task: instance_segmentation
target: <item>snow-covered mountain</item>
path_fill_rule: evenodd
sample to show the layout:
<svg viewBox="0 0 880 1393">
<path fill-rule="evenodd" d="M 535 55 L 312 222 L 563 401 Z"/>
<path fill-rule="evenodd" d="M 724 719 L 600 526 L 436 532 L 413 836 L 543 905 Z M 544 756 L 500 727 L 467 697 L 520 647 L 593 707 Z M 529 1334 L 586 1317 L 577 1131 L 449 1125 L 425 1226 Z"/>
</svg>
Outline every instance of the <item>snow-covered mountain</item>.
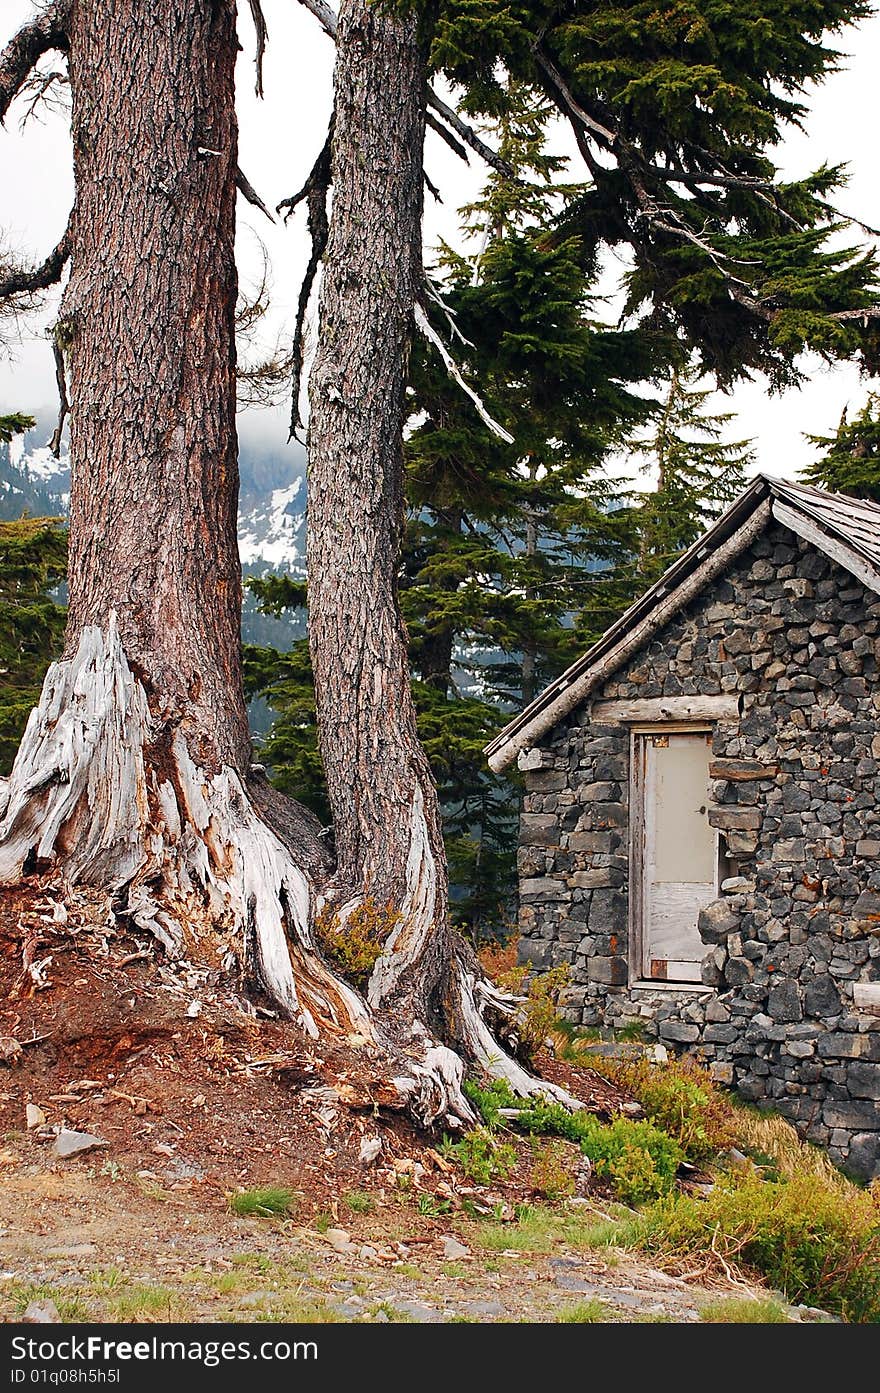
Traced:
<svg viewBox="0 0 880 1393">
<path fill-rule="evenodd" d="M 240 442 L 239 548 L 244 574 L 251 577 L 273 571 L 304 577 L 305 571 L 305 454 L 301 446 L 270 443 L 244 430 Z M 66 514 L 69 505 L 70 461 L 65 447 L 56 461 L 48 446 L 53 424 L 47 419 L 38 419 L 37 426 L 7 446 L 0 444 L 0 520 L 13 520 L 27 513 L 33 516 Z M 278 620 L 259 614 L 251 598 L 246 593 L 243 620 L 243 636 L 246 642 L 265 643 L 284 649 L 305 630 L 297 620 Z"/>
</svg>

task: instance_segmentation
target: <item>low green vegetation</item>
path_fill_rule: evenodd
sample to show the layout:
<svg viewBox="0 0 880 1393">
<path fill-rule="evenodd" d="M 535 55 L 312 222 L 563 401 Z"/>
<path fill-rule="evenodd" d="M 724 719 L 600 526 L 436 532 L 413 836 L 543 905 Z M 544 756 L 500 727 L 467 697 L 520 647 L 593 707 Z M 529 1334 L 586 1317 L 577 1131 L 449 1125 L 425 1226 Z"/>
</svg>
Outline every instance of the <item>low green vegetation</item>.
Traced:
<svg viewBox="0 0 880 1393">
<path fill-rule="evenodd" d="M 457 1160 L 466 1176 L 479 1184 L 487 1185 L 497 1178 L 504 1179 L 512 1173 L 516 1163 L 516 1150 L 509 1144 L 499 1141 L 490 1127 L 476 1127 L 454 1143 L 446 1137 L 440 1149 L 446 1158 Z"/>
<path fill-rule="evenodd" d="M 234 1193 L 228 1199 L 230 1211 L 240 1217 L 268 1217 L 285 1216 L 291 1213 L 296 1204 L 296 1198 L 291 1191 L 283 1187 L 263 1187 Z"/>
<path fill-rule="evenodd" d="M 533 1162 L 529 1176 L 532 1189 L 539 1196 L 552 1202 L 557 1202 L 572 1196 L 576 1189 L 576 1178 L 571 1155 L 571 1148 L 558 1139 L 553 1138 L 545 1141 L 533 1141 Z"/>
<path fill-rule="evenodd" d="M 533 1135 L 552 1135 L 576 1143 L 591 1162 L 598 1178 L 608 1183 L 615 1195 L 624 1203 L 639 1204 L 670 1192 L 685 1153 L 675 1140 L 650 1122 L 620 1117 L 605 1125 L 587 1111 L 569 1112 L 563 1105 L 536 1100 L 524 1105 L 503 1081 L 494 1081 L 487 1090 L 471 1083 L 467 1087 L 468 1095 L 480 1110 L 488 1128 L 499 1125 L 501 1109 L 516 1112 L 516 1128 Z"/>
<path fill-rule="evenodd" d="M 706 1199 L 683 1194 L 649 1207 L 637 1221 L 633 1235 L 639 1248 L 655 1254 L 689 1256 L 711 1251 L 721 1260 L 740 1264 L 761 1273 L 773 1287 L 784 1292 L 788 1300 L 818 1306 L 853 1322 L 880 1322 L 880 1212 L 875 1195 L 855 1188 L 848 1195 L 808 1174 L 781 1181 L 766 1181 L 752 1174 L 721 1181 Z"/>
<path fill-rule="evenodd" d="M 375 1203 L 373 1197 L 366 1192 L 354 1190 L 346 1192 L 343 1196 L 343 1201 L 352 1214 L 369 1214 L 375 1209 Z"/>
<path fill-rule="evenodd" d="M 731 1147 L 736 1140 L 736 1111 L 728 1096 L 721 1093 L 704 1070 L 690 1060 L 672 1060 L 660 1067 L 644 1056 L 621 1060 L 601 1055 L 589 1061 L 602 1075 L 626 1089 L 641 1104 L 647 1118 L 676 1141 L 689 1161 L 699 1164 L 710 1160 L 720 1152 Z"/>
<path fill-rule="evenodd" d="M 701 1266 L 727 1275 L 737 1271 L 761 1277 L 788 1301 L 819 1307 L 849 1322 L 880 1322 L 880 1185 L 862 1189 L 833 1166 L 824 1153 L 800 1139 L 791 1124 L 742 1104 L 720 1090 L 695 1062 L 676 1060 L 657 1065 L 643 1057 L 613 1059 L 590 1052 L 589 1065 L 634 1095 L 646 1113 L 642 1120 L 619 1117 L 605 1124 L 586 1111 L 571 1113 L 557 1104 L 517 1099 L 503 1082 L 467 1083 L 468 1096 L 482 1117 L 477 1147 L 490 1154 L 490 1140 L 517 1131 L 532 1136 L 532 1191 L 551 1205 L 522 1211 L 516 1224 L 484 1222 L 475 1241 L 486 1250 L 507 1253 L 551 1251 L 560 1242 L 571 1248 L 638 1249 L 679 1271 Z M 594 1180 L 627 1210 L 612 1205 L 612 1216 L 599 1223 L 595 1214 L 565 1205 L 575 1189 L 577 1150 L 592 1162 Z M 700 1317 L 709 1322 L 777 1322 L 789 1319 L 784 1307 L 773 1299 L 710 1302 Z M 685 1181 L 684 1161 L 703 1169 L 699 1190 Z M 463 1154 L 466 1137 L 451 1149 L 458 1158 Z M 577 1053 L 577 1040 L 569 1040 L 565 1052 Z"/>
<path fill-rule="evenodd" d="M 725 1298 L 714 1301 L 700 1308 L 700 1320 L 705 1323 L 789 1323 L 789 1317 L 784 1307 L 772 1299 Z"/>
<path fill-rule="evenodd" d="M 611 1308 L 605 1303 L 597 1299 L 592 1299 L 567 1307 L 560 1311 L 557 1319 L 559 1323 L 606 1323 L 614 1319 L 614 1314 Z"/>
</svg>

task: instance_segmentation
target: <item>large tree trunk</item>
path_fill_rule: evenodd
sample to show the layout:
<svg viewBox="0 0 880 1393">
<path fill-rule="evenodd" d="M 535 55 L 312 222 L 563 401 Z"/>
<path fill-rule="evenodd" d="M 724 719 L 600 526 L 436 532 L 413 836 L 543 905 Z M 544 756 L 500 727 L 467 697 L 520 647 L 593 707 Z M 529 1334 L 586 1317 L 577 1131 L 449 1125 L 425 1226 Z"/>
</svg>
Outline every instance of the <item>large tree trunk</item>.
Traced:
<svg viewBox="0 0 880 1393">
<path fill-rule="evenodd" d="M 51 668 L 0 801 L 0 881 L 48 868 L 111 892 L 115 909 L 177 954 L 239 970 L 311 1034 L 353 1032 L 370 1042 L 379 1101 L 408 1110 L 423 1125 L 473 1117 L 462 1091 L 463 1063 L 449 1040 L 529 1092 L 534 1082 L 495 1045 L 482 1014 L 505 1006 L 450 936 L 436 791 L 416 736 L 395 580 L 402 505 L 401 437 L 407 344 L 418 268 L 424 68 L 413 19 L 390 18 L 357 0 L 343 8 L 337 78 L 337 184 L 315 397 L 310 532 L 311 606 L 323 745 L 337 822 L 336 899 L 387 906 L 388 937 L 364 1000 L 328 967 L 311 935 L 330 867 L 313 818 L 252 776 L 239 655 L 240 579 L 236 541 L 237 470 L 234 413 L 235 0 L 73 0 L 68 27 L 77 201 L 70 236 L 72 269 L 56 336 L 68 359 L 71 390 L 70 616 L 64 657 Z"/>
<path fill-rule="evenodd" d="M 447 876 L 436 788 L 415 728 L 406 636 L 396 593 L 403 520 L 405 391 L 414 309 L 422 276 L 422 160 L 427 44 L 414 13 L 402 14 L 367 0 L 342 0 L 338 22 L 332 167 L 333 205 L 325 257 L 317 354 L 310 381 L 308 516 L 309 627 L 321 748 L 334 820 L 337 862 L 335 878 L 338 932 L 357 907 L 369 902 L 390 931 L 369 980 L 368 1000 L 391 1039 L 422 1039 L 428 1073 L 447 1081 L 451 1115 L 470 1116 L 460 1092 L 461 1062 L 438 1038 L 508 1082 L 521 1095 L 539 1092 L 573 1101 L 551 1085 L 537 1082 L 499 1046 L 486 1021 L 509 1028 L 510 1003 L 485 980 L 469 948 L 454 938 L 449 921 Z"/>
<path fill-rule="evenodd" d="M 333 206 L 324 265 L 318 351 L 310 382 L 308 521 L 309 626 L 321 749 L 333 814 L 341 917 L 366 896 L 384 916 L 388 937 L 369 984 L 370 1003 L 412 1008 L 423 1023 L 438 1013 L 435 1000 L 450 960 L 446 875 L 436 789 L 416 732 L 405 631 L 397 602 L 397 574 L 404 513 L 402 440 L 409 347 L 415 299 L 421 278 L 422 155 L 426 81 L 425 48 L 414 13 L 401 16 L 367 0 L 344 0 L 339 13 L 332 170 Z"/>
<path fill-rule="evenodd" d="M 178 0 L 74 0 L 68 21 L 76 202 L 71 231 L 72 268 L 56 334 L 68 360 L 71 397 L 70 609 L 64 658 L 49 670 L 39 707 L 31 718 L 5 794 L 0 839 L 0 879 L 55 865 L 68 877 L 108 888 L 118 911 L 158 937 L 171 952 L 190 952 L 240 970 L 315 1034 L 323 1020 L 348 1028 L 367 1019 L 363 1005 L 311 951 L 310 912 L 315 877 L 326 869 L 326 857 L 305 812 L 289 804 L 281 818 L 273 792 L 249 776 L 249 741 L 240 665 L 240 573 L 235 532 L 238 488 L 234 377 L 236 119 L 234 106 L 235 0 L 183 4 Z"/>
</svg>

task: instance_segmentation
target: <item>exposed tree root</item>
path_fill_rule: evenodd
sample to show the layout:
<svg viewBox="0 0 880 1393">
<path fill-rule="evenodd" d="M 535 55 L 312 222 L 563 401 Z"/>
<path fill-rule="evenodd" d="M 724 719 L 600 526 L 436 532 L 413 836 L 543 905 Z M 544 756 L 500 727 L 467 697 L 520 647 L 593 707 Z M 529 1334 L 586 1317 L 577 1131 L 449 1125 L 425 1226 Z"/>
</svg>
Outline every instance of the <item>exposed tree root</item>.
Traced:
<svg viewBox="0 0 880 1393">
<path fill-rule="evenodd" d="M 113 618 L 107 631 L 86 626 L 75 654 L 49 668 L 38 707 L 31 714 L 11 776 L 0 793 L 0 881 L 13 882 L 30 870 L 60 868 L 68 881 L 96 885 L 110 891 L 116 912 L 156 938 L 170 955 L 212 960 L 258 984 L 310 1036 L 355 1034 L 376 1044 L 386 1069 L 379 1102 L 407 1111 L 422 1127 L 466 1125 L 476 1119 L 463 1091 L 464 1056 L 474 1058 L 492 1077 L 503 1078 L 520 1097 L 543 1095 L 576 1108 L 577 1102 L 554 1085 L 532 1077 L 495 1040 L 485 1017 L 509 1021 L 517 1004 L 486 981 L 462 946 L 452 957 L 449 998 L 458 1052 L 439 1042 L 427 1023 L 410 1014 L 404 1029 L 399 997 L 407 979 L 415 977 L 433 931 L 437 868 L 430 847 L 420 795 L 414 799 L 406 887 L 400 917 L 371 976 L 366 1001 L 331 969 L 314 941 L 312 929 L 321 851 L 309 845 L 309 828 L 284 826 L 270 790 L 249 787 L 228 765 L 210 773 L 193 762 L 181 722 L 173 726 L 152 713 L 146 689 L 127 661 Z"/>
</svg>

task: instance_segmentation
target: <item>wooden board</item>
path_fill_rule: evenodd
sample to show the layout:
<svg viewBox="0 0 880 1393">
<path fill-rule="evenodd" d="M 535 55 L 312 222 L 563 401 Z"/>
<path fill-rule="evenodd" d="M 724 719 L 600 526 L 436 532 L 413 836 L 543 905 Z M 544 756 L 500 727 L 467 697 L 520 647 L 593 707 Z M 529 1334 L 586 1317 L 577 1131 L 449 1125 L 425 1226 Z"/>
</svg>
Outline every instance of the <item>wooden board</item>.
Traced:
<svg viewBox="0 0 880 1393">
<path fill-rule="evenodd" d="M 737 693 L 713 696 L 683 696 L 621 700 L 593 703 L 590 712 L 590 722 L 625 723 L 679 721 L 732 721 L 737 719 L 740 713 L 741 698 Z"/>
<path fill-rule="evenodd" d="M 644 976 L 664 980 L 699 981 L 699 967 L 706 950 L 697 930 L 698 911 L 715 898 L 717 891 L 717 838 L 708 821 L 708 765 L 711 751 L 710 738 L 703 732 L 659 732 L 644 738 L 642 910 L 643 920 L 641 938 Z"/>
</svg>

